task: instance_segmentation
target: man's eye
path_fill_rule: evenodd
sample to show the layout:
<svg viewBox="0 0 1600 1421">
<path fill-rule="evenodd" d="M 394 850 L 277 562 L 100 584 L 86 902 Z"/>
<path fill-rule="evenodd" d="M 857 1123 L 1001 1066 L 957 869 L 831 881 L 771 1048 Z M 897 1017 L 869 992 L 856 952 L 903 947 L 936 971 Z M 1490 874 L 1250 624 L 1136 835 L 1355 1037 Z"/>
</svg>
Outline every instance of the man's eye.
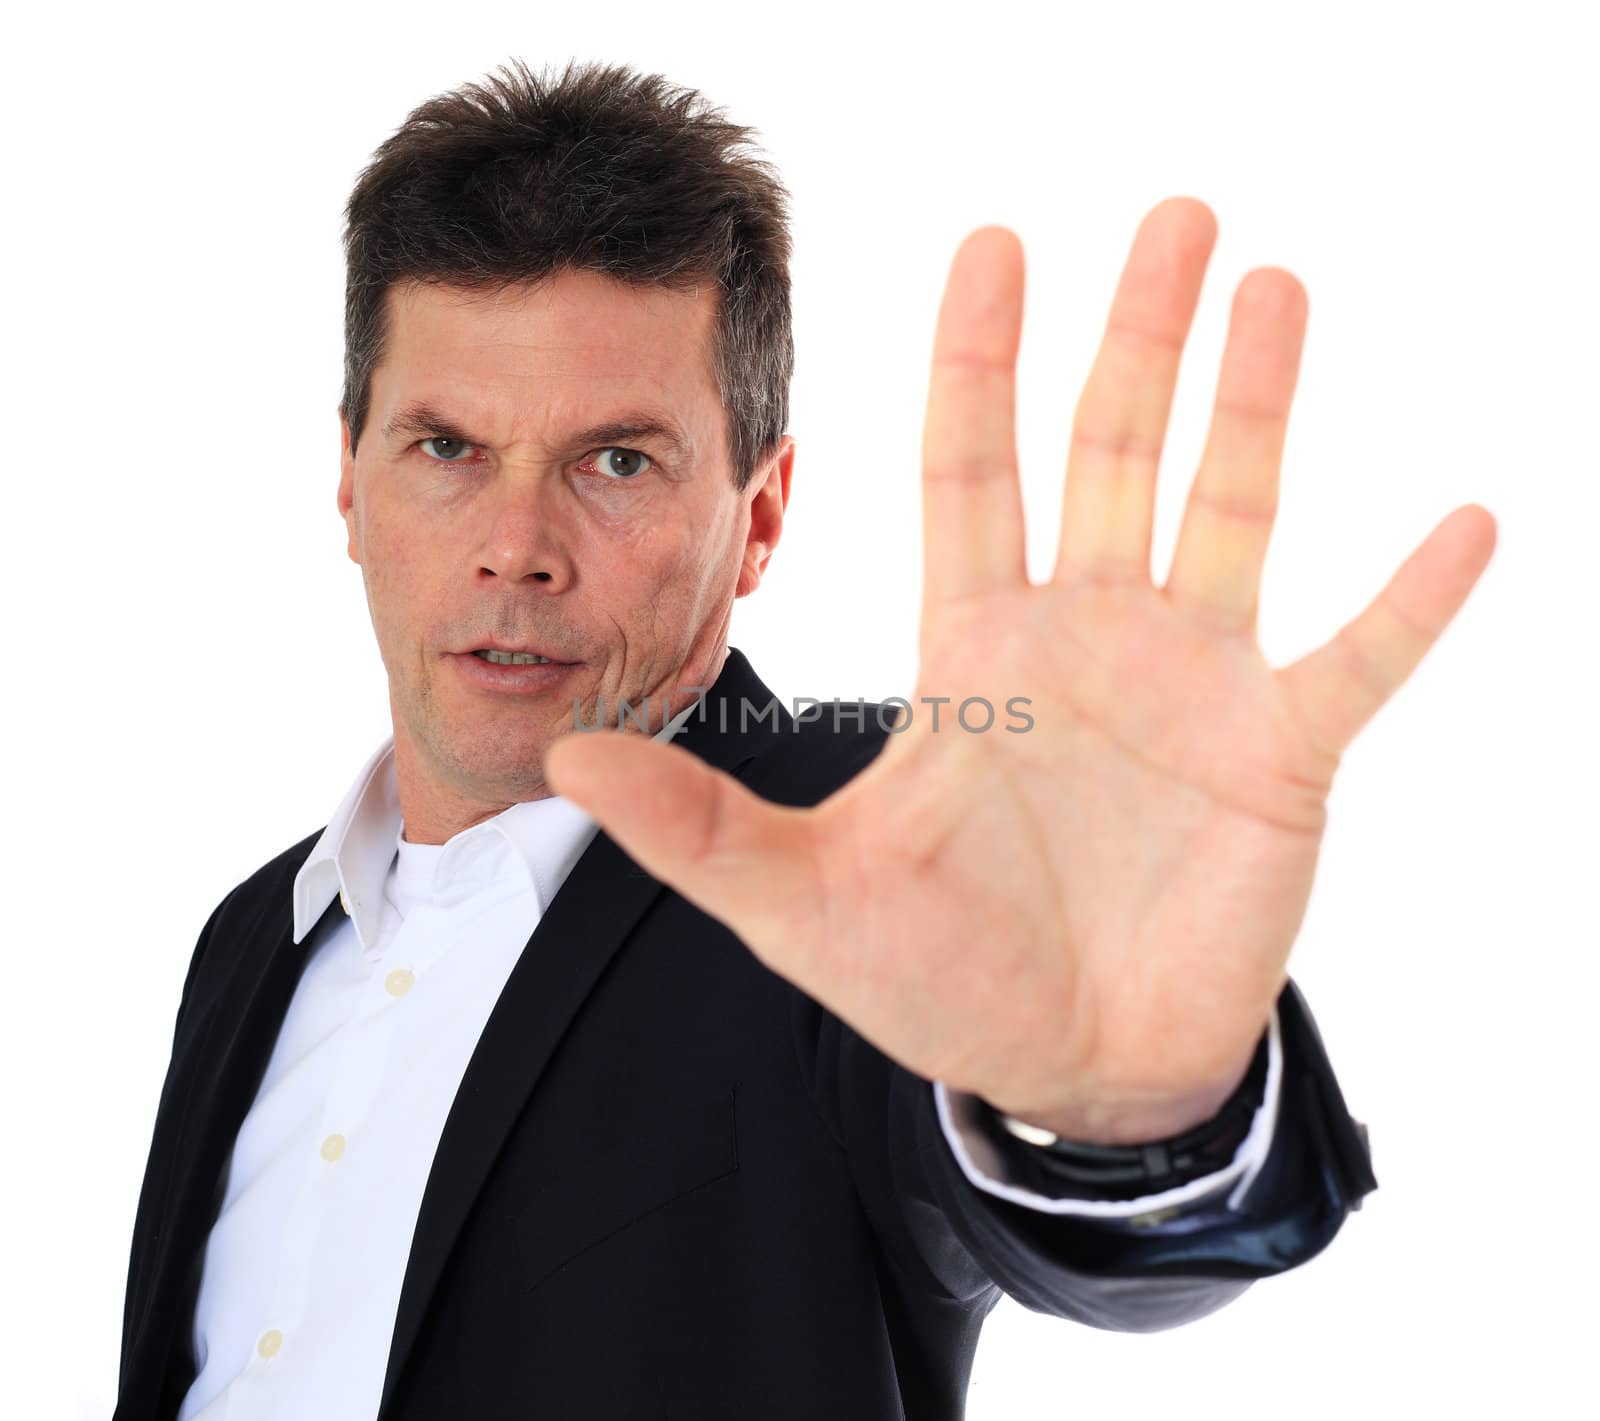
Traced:
<svg viewBox="0 0 1600 1421">
<path fill-rule="evenodd" d="M 419 441 L 419 445 L 428 456 L 444 463 L 465 462 L 456 456 L 463 450 L 474 447 L 459 439 L 445 436 L 430 436 Z M 427 447 L 430 443 L 442 451 L 436 454 L 429 453 Z"/>
<path fill-rule="evenodd" d="M 626 481 L 635 478 L 654 462 L 641 451 L 618 446 L 607 446 L 597 452 L 593 461 L 600 471 L 610 476 L 613 481 Z M 462 457 L 463 452 L 476 447 L 463 440 L 447 436 L 431 436 L 418 441 L 419 448 L 434 462 L 449 464 L 472 462 Z"/>
<path fill-rule="evenodd" d="M 625 448 L 621 446 L 609 446 L 597 452 L 594 461 L 602 472 L 610 474 L 615 481 L 625 481 L 637 477 L 651 461 L 649 456 L 640 451 Z"/>
</svg>

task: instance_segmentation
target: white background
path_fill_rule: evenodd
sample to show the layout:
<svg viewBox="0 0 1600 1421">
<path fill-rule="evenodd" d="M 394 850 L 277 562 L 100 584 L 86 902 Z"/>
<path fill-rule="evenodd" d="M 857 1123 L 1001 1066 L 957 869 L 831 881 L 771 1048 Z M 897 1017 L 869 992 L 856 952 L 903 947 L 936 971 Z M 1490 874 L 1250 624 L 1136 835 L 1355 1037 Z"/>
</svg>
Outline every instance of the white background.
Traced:
<svg viewBox="0 0 1600 1421">
<path fill-rule="evenodd" d="M 1311 313 L 1262 605 L 1261 644 L 1278 665 L 1331 637 L 1448 511 L 1476 500 L 1500 520 L 1499 549 L 1461 616 L 1345 759 L 1311 905 L 1290 965 L 1315 1013 L 1352 1112 L 1369 1124 L 1380 1186 L 1324 1253 L 1198 1323 L 1157 1335 L 1111 1335 L 1001 1302 L 981 1336 L 970 1418 L 1574 1414 L 1589 1396 L 1594 1271 L 1595 615 L 1597 328 L 1594 51 L 1577 37 L 1582 5 L 962 5 L 956 7 L 387 4 L 232 10 L 141 6 L 65 11 L 7 43 L 4 603 L 7 633 L 5 1032 L 5 1415 L 105 1418 L 113 1405 L 126 1254 L 180 987 L 199 928 L 223 893 L 320 824 L 388 725 L 383 671 L 336 505 L 342 295 L 341 204 L 368 154 L 418 102 L 519 55 L 537 68 L 573 57 L 621 60 L 700 89 L 758 131 L 795 197 L 796 465 L 786 533 L 761 591 L 737 607 L 732 637 L 780 696 L 911 694 L 920 582 L 919 440 L 932 326 L 949 259 L 966 231 L 1001 221 L 1023 238 L 1029 280 L 1018 398 L 1033 577 L 1049 574 L 1070 416 L 1138 219 L 1163 196 L 1200 196 L 1221 224 L 1171 420 L 1153 567 L 1163 576 L 1206 425 L 1232 289 L 1252 266 L 1285 265 L 1307 285 Z"/>
</svg>

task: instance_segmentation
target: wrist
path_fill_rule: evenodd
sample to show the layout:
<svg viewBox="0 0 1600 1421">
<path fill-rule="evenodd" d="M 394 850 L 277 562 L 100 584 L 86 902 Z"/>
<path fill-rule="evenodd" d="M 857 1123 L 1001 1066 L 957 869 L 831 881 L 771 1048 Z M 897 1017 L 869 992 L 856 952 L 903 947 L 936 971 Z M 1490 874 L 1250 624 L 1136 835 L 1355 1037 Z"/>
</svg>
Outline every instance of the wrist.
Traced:
<svg viewBox="0 0 1600 1421">
<path fill-rule="evenodd" d="M 1044 1189 L 1085 1198 L 1133 1198 L 1164 1191 L 1225 1168 L 1244 1141 L 1265 1094 L 1270 1034 L 1264 1033 L 1234 1090 L 1207 1116 L 1188 1127 L 1106 1143 L 1041 1128 L 990 1106 L 982 1125 L 998 1148 L 1004 1149 L 1024 1173 L 1036 1178 Z M 1122 1112 L 1116 1116 L 1115 1130 L 1148 1128 L 1155 1131 L 1180 1114 L 1148 1113 L 1138 1117 Z M 1079 1130 L 1108 1130 L 1107 1124 L 1075 1111 L 1068 1118 L 1038 1117 Z"/>
<path fill-rule="evenodd" d="M 1015 1131 L 1020 1139 L 1046 1135 L 1096 1145 L 1128 1145 L 1163 1140 L 1183 1134 L 1215 1118 L 1241 1088 L 1253 1065 L 1263 1058 L 1266 1036 L 1264 1032 L 1225 1077 L 1154 1099 L 1089 1100 L 1050 1110 L 1017 1110 L 986 1100 L 990 1107 L 1023 1129 Z"/>
<path fill-rule="evenodd" d="M 1225 1081 L 1153 1102 L 1089 1102 L 1069 1110 L 1049 1112 L 1029 1112 L 1001 1111 L 1010 1120 L 1045 1135 L 1092 1144 L 1115 1145 L 1136 1144 L 1164 1139 L 1189 1131 L 1213 1118 L 1241 1084 L 1249 1067 L 1248 1061 Z"/>
</svg>

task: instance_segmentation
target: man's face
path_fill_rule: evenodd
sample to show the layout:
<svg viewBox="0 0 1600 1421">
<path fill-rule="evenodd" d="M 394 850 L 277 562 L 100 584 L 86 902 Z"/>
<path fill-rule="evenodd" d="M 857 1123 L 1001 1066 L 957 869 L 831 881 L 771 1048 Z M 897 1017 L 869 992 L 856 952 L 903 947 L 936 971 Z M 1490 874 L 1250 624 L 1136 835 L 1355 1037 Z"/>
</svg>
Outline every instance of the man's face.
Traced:
<svg viewBox="0 0 1600 1421">
<path fill-rule="evenodd" d="M 719 670 L 734 599 L 754 590 L 781 530 L 794 448 L 788 436 L 740 496 L 732 487 L 722 412 L 710 364 L 716 286 L 708 282 L 692 295 L 631 287 L 599 273 L 570 272 L 491 296 L 413 282 L 389 290 L 388 348 L 373 377 L 369 412 L 354 459 L 345 422 L 338 506 L 348 525 L 350 558 L 359 564 L 388 680 L 407 838 L 427 820 L 446 835 L 516 802 L 545 796 L 540 762 L 545 746 L 572 727 L 575 698 L 591 725 L 600 711 L 614 727 L 620 698 L 662 724 L 659 698 L 681 686 L 707 686 Z M 515 687 L 472 652 L 489 644 L 536 649 L 572 666 L 509 672 L 531 683 Z M 673 694 L 674 714 L 692 698 Z M 645 422 L 673 432 L 639 432 Z"/>
</svg>

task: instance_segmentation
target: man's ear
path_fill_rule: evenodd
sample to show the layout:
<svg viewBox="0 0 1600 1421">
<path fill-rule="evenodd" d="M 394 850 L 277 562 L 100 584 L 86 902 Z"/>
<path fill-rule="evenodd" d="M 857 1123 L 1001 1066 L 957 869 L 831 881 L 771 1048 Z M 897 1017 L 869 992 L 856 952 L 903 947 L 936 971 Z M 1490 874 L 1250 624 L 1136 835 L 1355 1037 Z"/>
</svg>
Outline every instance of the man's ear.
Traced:
<svg viewBox="0 0 1600 1421">
<path fill-rule="evenodd" d="M 789 496 L 795 447 L 793 436 L 784 435 L 776 452 L 764 467 L 757 472 L 752 481 L 755 489 L 750 506 L 750 523 L 735 596 L 746 596 L 758 587 L 766 566 L 781 537 L 784 515 Z"/>
<path fill-rule="evenodd" d="M 346 523 L 348 535 L 347 552 L 351 560 L 359 565 L 361 561 L 354 508 L 355 459 L 351 449 L 350 431 L 342 410 L 338 414 L 341 434 L 341 474 L 337 492 L 337 503 L 340 514 Z"/>
</svg>

